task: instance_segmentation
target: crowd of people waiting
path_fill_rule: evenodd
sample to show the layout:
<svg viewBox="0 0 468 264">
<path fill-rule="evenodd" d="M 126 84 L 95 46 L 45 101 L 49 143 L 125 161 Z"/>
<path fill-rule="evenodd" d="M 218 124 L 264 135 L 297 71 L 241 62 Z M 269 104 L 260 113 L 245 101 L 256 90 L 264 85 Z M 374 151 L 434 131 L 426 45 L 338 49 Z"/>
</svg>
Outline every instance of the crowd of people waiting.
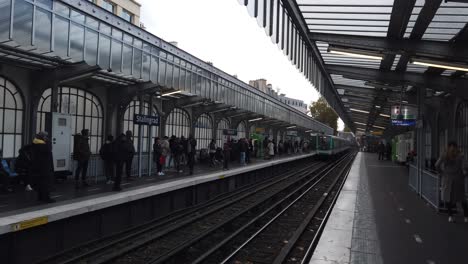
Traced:
<svg viewBox="0 0 468 264">
<path fill-rule="evenodd" d="M 164 176 L 167 171 L 171 170 L 181 174 L 187 167 L 189 175 L 193 174 L 196 159 L 200 163 L 207 163 L 211 168 L 222 164 L 223 170 L 228 170 L 230 162 L 238 162 L 242 167 L 252 162 L 252 157 L 263 157 L 268 160 L 286 154 L 309 152 L 309 146 L 307 141 L 280 140 L 277 144 L 274 140 L 265 139 L 261 141 L 259 140 L 243 138 L 236 140 L 229 138 L 219 147 L 213 139 L 206 148 L 197 148 L 197 141 L 191 134 L 188 138 L 174 136 L 169 137 L 165 136 L 161 138 L 155 137 L 153 145 L 153 160 L 156 165 L 156 172 L 158 176 Z M 38 200 L 49 203 L 54 201 L 50 196 L 51 187 L 54 180 L 54 168 L 52 154 L 52 147 L 47 132 L 38 132 L 31 143 L 21 148 L 15 162 L 15 170 L 23 176 L 22 181 L 25 185 L 27 191 L 36 190 L 38 194 Z M 132 180 L 132 165 L 135 152 L 132 131 L 127 131 L 118 136 L 115 140 L 112 135 L 107 136 L 106 140 L 99 150 L 99 154 L 103 162 L 103 167 L 107 185 L 112 183 L 114 191 L 121 191 L 122 176 L 125 166 L 125 174 L 127 182 Z M 72 159 L 76 161 L 76 167 L 74 175 L 76 189 L 88 187 L 87 174 L 91 152 L 89 142 L 89 130 L 83 129 L 80 134 L 74 136 Z M 0 184 L 5 190 L 10 191 L 6 170 L 10 169 L 3 165 L 0 169 Z"/>
</svg>

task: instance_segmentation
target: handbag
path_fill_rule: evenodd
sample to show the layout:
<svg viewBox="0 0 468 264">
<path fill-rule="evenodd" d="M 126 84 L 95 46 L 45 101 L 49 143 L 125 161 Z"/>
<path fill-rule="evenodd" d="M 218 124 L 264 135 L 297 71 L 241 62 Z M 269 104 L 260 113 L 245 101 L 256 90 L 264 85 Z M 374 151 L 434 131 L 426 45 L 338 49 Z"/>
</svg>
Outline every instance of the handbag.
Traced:
<svg viewBox="0 0 468 264">
<path fill-rule="evenodd" d="M 159 159 L 159 163 L 162 165 L 164 165 L 166 160 L 165 157 L 166 156 L 161 155 Z"/>
</svg>

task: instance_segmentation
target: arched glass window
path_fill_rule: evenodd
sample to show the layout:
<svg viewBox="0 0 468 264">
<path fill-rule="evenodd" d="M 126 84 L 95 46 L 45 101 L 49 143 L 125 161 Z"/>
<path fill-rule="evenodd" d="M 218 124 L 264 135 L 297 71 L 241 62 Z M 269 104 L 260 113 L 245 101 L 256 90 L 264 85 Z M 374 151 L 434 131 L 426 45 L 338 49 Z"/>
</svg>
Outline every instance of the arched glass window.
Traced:
<svg viewBox="0 0 468 264">
<path fill-rule="evenodd" d="M 456 129 L 458 145 L 459 145 L 461 151 L 463 152 L 465 159 L 468 159 L 468 102 L 462 102 L 458 107 L 456 117 Z"/>
<path fill-rule="evenodd" d="M 72 115 L 71 129 L 73 134 L 81 133 L 81 129 L 88 129 L 90 134 L 90 148 L 92 153 L 98 153 L 99 150 L 102 144 L 103 132 L 103 112 L 101 103 L 96 96 L 87 91 L 75 88 L 63 87 L 58 87 L 58 109 L 60 113 Z M 46 114 L 51 112 L 51 89 L 49 88 L 43 92 L 39 102 L 37 116 L 37 122 L 36 131 L 38 132 L 45 129 Z M 73 151 L 73 144 L 71 144 L 71 151 Z"/>
<path fill-rule="evenodd" d="M 246 131 L 246 127 L 244 122 L 240 122 L 237 127 L 237 135 L 239 139 L 242 138 L 247 138 Z"/>
<path fill-rule="evenodd" d="M 136 150 L 138 150 L 139 142 L 139 126 L 133 123 L 134 114 L 140 114 L 140 101 L 135 99 L 130 102 L 125 111 L 123 118 L 123 131 L 124 133 L 129 130 L 132 131 L 133 135 L 134 146 Z M 147 126 L 141 126 L 142 130 L 142 152 L 148 152 L 148 141 L 149 139 L 152 147 L 153 139 L 159 135 L 159 127 L 153 126 L 151 129 L 151 137 L 148 137 L 149 127 Z M 152 109 L 150 114 L 150 106 L 148 102 L 144 102 L 142 110 L 142 114 L 146 115 L 157 116 L 158 112 L 155 106 L 153 105 Z M 149 150 L 152 151 L 151 147 Z"/>
<path fill-rule="evenodd" d="M 179 108 L 176 108 L 172 110 L 167 118 L 165 128 L 165 135 L 169 137 L 173 135 L 179 137 L 183 136 L 187 138 L 190 132 L 190 123 L 188 114 L 183 110 Z"/>
<path fill-rule="evenodd" d="M 22 97 L 19 90 L 9 81 L 2 77 L 0 77 L 0 149 L 3 150 L 3 158 L 12 158 L 16 156 L 22 144 L 23 114 L 23 104 Z"/>
<path fill-rule="evenodd" d="M 196 148 L 199 149 L 206 149 L 212 139 L 212 121 L 210 117 L 206 114 L 202 114 L 197 120 L 196 124 L 195 125 L 195 139 L 197 140 L 197 144 Z"/>
<path fill-rule="evenodd" d="M 224 128 L 225 129 L 229 129 L 229 123 L 226 119 L 222 119 L 218 122 L 217 127 L 217 135 L 216 144 L 217 146 L 222 148 L 227 139 L 227 135 L 226 137 L 223 133 Z"/>
</svg>

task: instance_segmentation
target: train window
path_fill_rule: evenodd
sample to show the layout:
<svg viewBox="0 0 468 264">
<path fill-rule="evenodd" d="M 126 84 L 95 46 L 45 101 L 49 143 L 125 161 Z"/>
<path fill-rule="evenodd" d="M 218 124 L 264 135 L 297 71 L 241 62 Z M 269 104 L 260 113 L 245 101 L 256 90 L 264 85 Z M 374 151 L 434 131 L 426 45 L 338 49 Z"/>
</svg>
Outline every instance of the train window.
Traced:
<svg viewBox="0 0 468 264">
<path fill-rule="evenodd" d="M 319 149 L 322 150 L 329 150 L 330 148 L 330 137 L 326 136 L 319 136 Z"/>
</svg>

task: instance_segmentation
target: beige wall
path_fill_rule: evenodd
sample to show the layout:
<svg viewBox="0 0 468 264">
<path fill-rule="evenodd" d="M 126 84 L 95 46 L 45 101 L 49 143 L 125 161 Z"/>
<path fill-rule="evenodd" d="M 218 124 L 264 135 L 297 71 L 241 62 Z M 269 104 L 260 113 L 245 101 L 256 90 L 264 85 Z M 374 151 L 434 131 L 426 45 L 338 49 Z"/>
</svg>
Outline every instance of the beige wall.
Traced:
<svg viewBox="0 0 468 264">
<path fill-rule="evenodd" d="M 138 2 L 131 0 L 109 0 L 116 5 L 116 15 L 120 16 L 122 13 L 122 9 L 125 9 L 130 12 L 134 15 L 133 23 L 138 26 L 139 26 L 140 22 L 140 10 L 141 6 Z M 96 0 L 96 4 L 100 6 L 101 6 L 102 0 Z"/>
</svg>

